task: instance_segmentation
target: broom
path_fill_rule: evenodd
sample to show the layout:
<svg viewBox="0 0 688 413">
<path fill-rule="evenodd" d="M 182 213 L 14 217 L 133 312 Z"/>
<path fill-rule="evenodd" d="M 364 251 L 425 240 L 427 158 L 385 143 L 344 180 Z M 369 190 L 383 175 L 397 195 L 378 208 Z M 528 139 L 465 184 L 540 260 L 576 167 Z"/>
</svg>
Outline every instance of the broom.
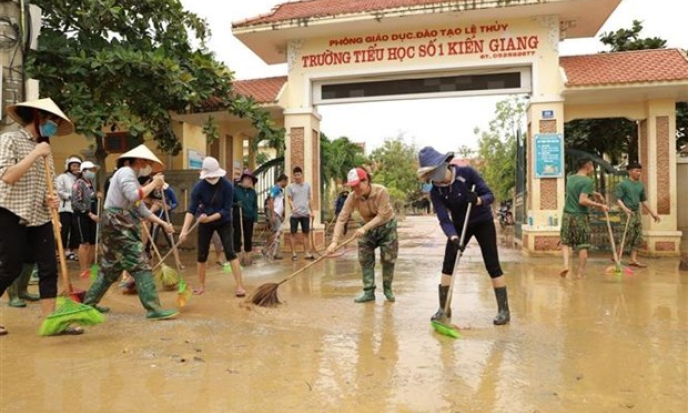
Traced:
<svg viewBox="0 0 688 413">
<path fill-rule="evenodd" d="M 173 253 L 174 249 L 179 247 L 181 243 L 183 242 L 179 241 L 173 245 L 173 249 L 169 250 L 163 257 L 162 255 L 161 261 L 156 264 L 152 269 L 152 271 L 154 271 L 163 264 L 164 260 L 165 260 Z M 188 231 L 191 232 L 198 226 L 199 222 L 197 219 Z"/>
<path fill-rule="evenodd" d="M 164 263 L 160 253 L 145 222 L 142 222 L 141 225 L 146 235 L 150 241 L 153 251 L 161 264 L 159 269 L 154 274 L 155 278 L 166 288 L 172 289 L 176 288 L 180 277 L 178 273 L 172 268 Z"/>
<path fill-rule="evenodd" d="M 56 210 L 50 207 L 54 236 L 57 244 L 60 263 L 60 272 L 61 280 L 63 284 L 64 293 L 70 295 L 59 300 L 59 307 L 43 321 L 38 333 L 42 336 L 47 336 L 59 334 L 66 330 L 72 324 L 78 324 L 86 326 L 95 325 L 105 322 L 103 315 L 94 308 L 80 303 L 85 295 L 85 291 L 76 291 L 70 283 L 59 226 L 59 218 Z M 45 173 L 48 187 L 48 191 L 51 196 L 54 196 L 54 191 L 50 167 L 46 158 L 44 158 Z"/>
<path fill-rule="evenodd" d="M 608 230 L 608 234 L 610 238 L 610 242 L 612 247 L 614 261 L 614 265 L 607 268 L 605 272 L 608 274 L 612 273 L 618 276 L 625 274 L 623 273 L 629 274 L 622 267 L 621 263 L 620 263 L 612 230 L 609 217 L 608 211 L 605 211 L 605 217 Z"/>
<path fill-rule="evenodd" d="M 618 254 L 618 262 L 616 262 L 616 266 L 609 266 L 605 272 L 608 274 L 615 272 L 619 275 L 621 274 L 617 270 L 617 265 L 619 269 L 621 266 L 621 261 L 623 254 L 625 243 L 630 222 L 630 217 L 627 216 L 627 220 L 622 238 L 622 239 Z M 632 275 L 633 271 L 628 267 L 623 267 L 623 272 L 628 276 Z"/>
<path fill-rule="evenodd" d="M 274 307 L 281 303 L 277 294 L 279 286 L 285 283 L 306 270 L 325 259 L 328 255 L 323 255 L 290 275 L 278 283 L 267 283 L 260 286 L 258 288 L 246 301 L 250 302 L 255 305 L 265 307 Z M 348 244 L 357 238 L 354 236 L 346 240 L 341 244 L 337 246 L 336 250 Z"/>
<path fill-rule="evenodd" d="M 473 203 L 469 203 L 464 221 L 459 244 L 459 248 L 455 262 L 451 279 L 447 298 L 443 310 L 444 313 L 441 319 L 431 321 L 432 326 L 437 333 L 453 338 L 459 338 L 461 337 L 457 327 L 449 322 L 447 315 L 451 307 L 451 303 L 453 296 L 453 290 L 454 282 L 457 277 L 459 264 L 465 249 L 464 243 Z M 475 191 L 475 185 L 472 185 L 471 192 Z"/>
<path fill-rule="evenodd" d="M 97 277 L 99 273 L 98 255 L 99 245 L 100 223 L 100 219 L 102 215 L 101 212 L 101 200 L 102 199 L 98 198 L 97 203 L 97 209 L 98 221 L 96 224 L 96 233 L 95 246 L 94 261 L 91 267 L 90 271 L 90 275 L 91 281 L 94 281 Z"/>
<path fill-rule="evenodd" d="M 188 300 L 191 295 L 191 291 L 188 287 L 184 279 L 182 272 L 183 267 L 180 258 L 177 246 L 174 241 L 174 236 L 165 232 L 165 236 L 172 240 L 172 249 L 177 267 L 178 271 L 177 303 L 180 308 L 185 306 Z M 164 188 L 161 192 L 163 205 L 163 209 L 167 222 L 171 222 L 165 196 Z"/>
</svg>

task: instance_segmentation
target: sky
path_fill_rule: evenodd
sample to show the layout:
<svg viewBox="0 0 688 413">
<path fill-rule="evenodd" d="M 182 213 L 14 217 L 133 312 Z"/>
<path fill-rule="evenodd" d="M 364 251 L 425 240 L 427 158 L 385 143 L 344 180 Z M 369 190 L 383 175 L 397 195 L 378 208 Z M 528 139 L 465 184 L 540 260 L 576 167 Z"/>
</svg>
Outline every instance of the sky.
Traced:
<svg viewBox="0 0 688 413">
<path fill-rule="evenodd" d="M 455 150 L 463 145 L 477 149 L 477 138 L 473 132 L 476 127 L 486 129 L 489 122 L 494 116 L 495 104 L 506 96 L 492 97 L 449 98 L 320 106 L 317 111 L 322 115 L 321 130 L 331 138 L 346 136 L 356 142 L 366 142 L 367 152 L 384 143 L 384 139 L 402 136 L 404 140 L 420 147 L 431 145 L 442 151 Z M 223 0 L 181 0 L 185 7 L 206 20 L 212 32 L 208 46 L 235 74 L 236 80 L 287 75 L 286 65 L 268 65 L 233 36 L 230 23 L 270 12 L 273 7 L 286 1 L 271 0 L 231 1 Z M 679 4 L 685 10 L 685 0 L 623 0 L 598 34 L 623 28 L 630 28 L 634 19 L 643 20 L 644 26 L 643 37 L 659 37 L 668 41 L 668 47 L 688 49 L 688 26 L 685 21 L 685 13 L 679 11 Z M 605 50 L 598 38 L 566 40 L 560 44 L 560 54 L 565 56 L 594 53 Z"/>
</svg>

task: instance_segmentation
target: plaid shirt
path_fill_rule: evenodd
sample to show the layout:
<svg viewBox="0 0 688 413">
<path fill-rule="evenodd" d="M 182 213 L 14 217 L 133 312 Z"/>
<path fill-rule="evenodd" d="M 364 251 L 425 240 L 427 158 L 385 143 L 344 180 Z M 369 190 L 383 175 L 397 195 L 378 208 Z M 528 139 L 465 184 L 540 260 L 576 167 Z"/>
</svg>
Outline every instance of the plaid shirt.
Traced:
<svg viewBox="0 0 688 413">
<path fill-rule="evenodd" d="M 51 215 L 49 209 L 45 204 L 47 193 L 47 186 L 45 172 L 44 159 L 38 159 L 18 181 L 10 185 L 0 179 L 0 207 L 8 210 L 20 217 L 20 224 L 28 226 L 39 226 L 51 221 Z M 4 175 L 8 168 L 18 163 L 27 156 L 36 147 L 37 143 L 26 130 L 22 129 L 17 131 L 10 132 L 0 135 L 0 178 Z"/>
</svg>

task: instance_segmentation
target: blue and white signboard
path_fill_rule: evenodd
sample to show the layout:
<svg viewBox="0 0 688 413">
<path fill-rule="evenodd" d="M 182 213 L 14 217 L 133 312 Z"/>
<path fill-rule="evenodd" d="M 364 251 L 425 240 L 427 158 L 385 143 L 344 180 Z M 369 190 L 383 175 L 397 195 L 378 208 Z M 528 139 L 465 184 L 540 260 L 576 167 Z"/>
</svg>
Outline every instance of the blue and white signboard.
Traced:
<svg viewBox="0 0 688 413">
<path fill-rule="evenodd" d="M 537 134 L 535 137 L 535 178 L 560 178 L 564 176 L 564 143 L 562 134 Z"/>
<path fill-rule="evenodd" d="M 204 154 L 200 152 L 193 150 L 189 149 L 188 152 L 188 169 L 193 169 L 198 170 L 202 169 L 202 163 L 204 158 Z"/>
</svg>

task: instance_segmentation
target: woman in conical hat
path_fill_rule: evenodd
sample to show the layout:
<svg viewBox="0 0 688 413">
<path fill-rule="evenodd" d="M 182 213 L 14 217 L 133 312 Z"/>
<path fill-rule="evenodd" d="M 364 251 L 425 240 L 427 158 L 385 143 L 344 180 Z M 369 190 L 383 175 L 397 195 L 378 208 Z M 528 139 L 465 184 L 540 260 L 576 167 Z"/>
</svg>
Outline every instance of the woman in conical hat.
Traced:
<svg viewBox="0 0 688 413">
<path fill-rule="evenodd" d="M 161 171 L 164 164 L 143 144 L 119 156 L 117 163 L 117 169 L 110 182 L 104 206 L 101 223 L 101 232 L 103 251 L 99 274 L 86 295 L 84 304 L 90 305 L 102 312 L 108 312 L 109 308 L 97 306 L 106 292 L 125 269 L 135 280 L 139 297 L 149 319 L 165 319 L 177 316 L 178 310 L 167 310 L 162 308 L 156 289 L 149 260 L 144 251 L 140 223 L 144 219 L 159 225 L 169 233 L 174 231 L 172 225 L 163 221 L 149 211 L 142 200 L 156 189 L 162 188 L 165 182 L 162 174 L 155 175 L 152 181 L 142 187 L 139 183 L 137 177 L 150 175 L 154 171 Z"/>
<path fill-rule="evenodd" d="M 50 137 L 71 134 L 74 129 L 73 124 L 54 102 L 49 98 L 20 103 L 7 108 L 8 115 L 23 127 L 18 130 L 0 135 L 0 296 L 20 275 L 25 261 L 37 263 L 40 278 L 39 285 L 42 312 L 46 316 L 54 311 L 57 292 L 57 265 L 55 253 L 55 243 L 50 208 L 58 209 L 59 201 L 57 196 L 48 193 L 45 169 L 46 161 L 52 170 L 51 148 L 48 142 Z M 83 330 L 77 327 L 70 327 L 61 334 L 81 334 Z M 6 330 L 0 326 L 0 335 L 8 334 Z"/>
</svg>

